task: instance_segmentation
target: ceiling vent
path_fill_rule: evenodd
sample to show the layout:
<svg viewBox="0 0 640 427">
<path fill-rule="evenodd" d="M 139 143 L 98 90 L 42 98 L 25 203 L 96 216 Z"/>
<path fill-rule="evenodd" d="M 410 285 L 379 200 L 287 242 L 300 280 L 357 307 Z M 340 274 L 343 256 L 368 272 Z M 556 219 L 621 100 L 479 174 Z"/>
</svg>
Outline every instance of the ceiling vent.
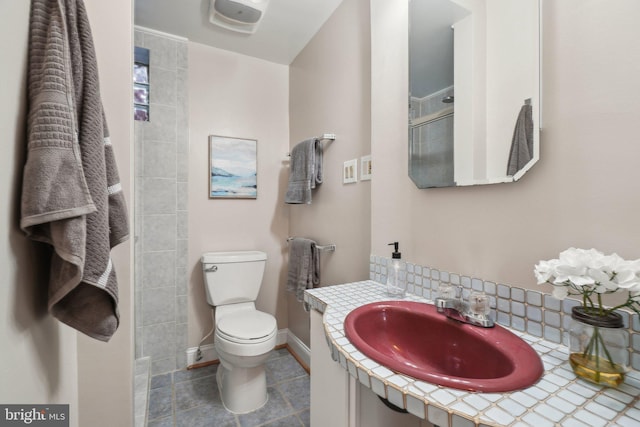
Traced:
<svg viewBox="0 0 640 427">
<path fill-rule="evenodd" d="M 210 9 L 209 18 L 210 22 L 226 29 L 247 34 L 251 34 L 255 32 L 268 6 L 269 0 L 210 0 Z"/>
</svg>

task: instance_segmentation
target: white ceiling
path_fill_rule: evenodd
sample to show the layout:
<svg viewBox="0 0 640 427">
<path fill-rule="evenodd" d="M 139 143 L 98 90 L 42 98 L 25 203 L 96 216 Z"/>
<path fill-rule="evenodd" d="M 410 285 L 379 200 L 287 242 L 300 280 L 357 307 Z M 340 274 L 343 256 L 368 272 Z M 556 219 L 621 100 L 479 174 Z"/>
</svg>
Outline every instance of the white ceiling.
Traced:
<svg viewBox="0 0 640 427">
<path fill-rule="evenodd" d="M 234 32 L 221 28 L 209 22 L 209 0 L 135 0 L 135 24 L 144 27 L 187 38 L 192 41 L 286 65 L 290 64 L 340 4 L 343 0 L 271 0 L 257 31 L 251 35 Z"/>
</svg>

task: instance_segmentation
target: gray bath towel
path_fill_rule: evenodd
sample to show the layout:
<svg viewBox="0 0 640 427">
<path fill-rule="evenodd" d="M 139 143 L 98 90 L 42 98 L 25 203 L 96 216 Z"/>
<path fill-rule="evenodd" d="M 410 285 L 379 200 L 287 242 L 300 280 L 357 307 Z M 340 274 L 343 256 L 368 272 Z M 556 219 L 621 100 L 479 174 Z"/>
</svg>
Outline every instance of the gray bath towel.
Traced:
<svg viewBox="0 0 640 427">
<path fill-rule="evenodd" d="M 511 176 L 515 174 L 527 164 L 533 157 L 533 130 L 532 105 L 524 104 L 521 109 L 516 122 L 509 157 L 507 171 L 507 175 Z"/>
<path fill-rule="evenodd" d="M 302 238 L 293 238 L 289 244 L 289 262 L 287 286 L 287 290 L 291 292 L 295 292 L 297 300 L 302 302 L 303 298 L 304 290 L 313 288 L 319 285 L 320 281 L 320 255 L 315 242 L 311 240 Z"/>
<path fill-rule="evenodd" d="M 97 340 L 108 341 L 119 325 L 117 281 L 110 256 L 110 249 L 129 237 L 127 213 L 100 97 L 97 64 L 87 14 L 82 0 L 31 0 L 28 82 L 27 162 L 24 166 L 20 225 L 29 238 L 49 244 L 53 247 L 48 288 L 48 304 L 50 312 L 61 321 Z"/>
<path fill-rule="evenodd" d="M 285 198 L 285 203 L 292 204 L 310 204 L 312 200 L 311 190 L 322 183 L 323 179 L 323 149 L 321 141 L 316 138 L 303 141 L 297 144 L 291 152 L 290 172 L 287 192 Z"/>
</svg>

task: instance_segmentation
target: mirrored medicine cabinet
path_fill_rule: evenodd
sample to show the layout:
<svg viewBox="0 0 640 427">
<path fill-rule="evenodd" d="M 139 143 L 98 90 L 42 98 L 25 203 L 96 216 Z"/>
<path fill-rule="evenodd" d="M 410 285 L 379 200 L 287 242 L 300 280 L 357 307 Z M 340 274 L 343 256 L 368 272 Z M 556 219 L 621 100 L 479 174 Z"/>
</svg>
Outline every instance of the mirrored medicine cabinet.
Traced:
<svg viewBox="0 0 640 427">
<path fill-rule="evenodd" d="M 522 177 L 539 160 L 540 96 L 540 0 L 409 0 L 409 176 L 418 188 L 462 186 L 512 182 Z"/>
</svg>

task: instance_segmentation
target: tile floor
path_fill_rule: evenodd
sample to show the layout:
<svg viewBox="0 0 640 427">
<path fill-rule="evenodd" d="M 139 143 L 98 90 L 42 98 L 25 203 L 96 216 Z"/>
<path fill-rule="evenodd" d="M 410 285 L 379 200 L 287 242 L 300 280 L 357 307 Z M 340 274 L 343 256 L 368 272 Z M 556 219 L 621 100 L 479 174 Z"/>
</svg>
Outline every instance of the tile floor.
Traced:
<svg viewBox="0 0 640 427">
<path fill-rule="evenodd" d="M 259 427 L 310 427 L 309 415 L 310 383 L 308 374 L 285 347 L 274 351 L 266 363 L 266 370 L 269 399 L 265 406 L 251 413 L 240 415 L 235 415 L 225 410 L 221 402 L 215 379 L 218 364 L 198 369 L 178 371 L 151 377 L 148 404 L 147 427 Z"/>
</svg>

